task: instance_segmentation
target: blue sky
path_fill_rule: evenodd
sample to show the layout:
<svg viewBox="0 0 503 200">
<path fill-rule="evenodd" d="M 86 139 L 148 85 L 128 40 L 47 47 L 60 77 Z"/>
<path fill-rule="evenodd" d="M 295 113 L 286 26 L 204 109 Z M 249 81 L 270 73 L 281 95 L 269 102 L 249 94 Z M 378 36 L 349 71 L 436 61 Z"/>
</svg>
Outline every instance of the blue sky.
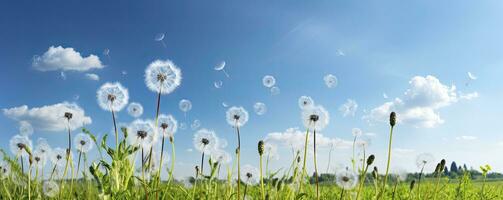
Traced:
<svg viewBox="0 0 503 200">
<path fill-rule="evenodd" d="M 187 1 L 151 1 L 145 2 L 81 1 L 5 1 L 0 3 L 0 81 L 1 135 L 0 148 L 8 148 L 8 140 L 18 132 L 18 122 L 7 114 L 5 110 L 25 105 L 30 109 L 66 102 L 76 102 L 93 121 L 86 127 L 99 136 L 113 128 L 110 113 L 100 109 L 96 101 L 96 91 L 103 83 L 119 81 L 129 90 L 130 100 L 141 103 L 146 111 L 141 118 L 154 118 L 156 94 L 149 91 L 144 83 L 144 71 L 147 65 L 157 59 L 170 59 L 182 69 L 183 82 L 176 91 L 162 97 L 161 112 L 175 115 L 180 121 L 189 124 L 196 119 L 201 121 L 202 127 L 215 130 L 219 137 L 224 138 L 229 142 L 228 151 L 232 152 L 235 147 L 236 139 L 232 128 L 225 121 L 225 109 L 221 104 L 244 106 L 250 113 L 250 121 L 242 128 L 244 163 L 257 165 L 256 143 L 272 132 L 282 132 L 291 127 L 303 128 L 296 100 L 303 95 L 311 96 L 317 104 L 323 105 L 331 114 L 330 124 L 322 133 L 325 137 L 352 140 L 351 129 L 357 127 L 368 133 L 375 133 L 368 151 L 377 155 L 377 164 L 384 167 L 388 130 L 387 123 L 380 122 L 379 107 L 390 101 L 405 120 L 397 126 L 393 145 L 395 149 L 393 160 L 394 167 L 415 170 L 414 160 L 418 153 L 430 152 L 439 160 L 443 158 L 477 167 L 488 162 L 498 171 L 503 171 L 503 163 L 499 149 L 503 148 L 503 137 L 499 123 L 503 108 L 501 104 L 503 97 L 500 77 L 503 72 L 501 54 L 503 46 L 500 9 L 503 5 L 498 1 L 473 2 L 403 1 L 360 1 L 356 2 L 336 1 L 275 1 L 242 2 L 238 1 L 205 2 Z M 51 46 L 75 49 L 84 58 L 92 54 L 98 56 L 103 68 L 84 71 L 66 70 L 42 71 L 33 66 L 34 56 L 44 54 Z M 176 134 L 178 164 L 176 170 L 179 177 L 191 174 L 193 165 L 198 164 L 199 154 L 194 151 L 190 152 L 194 130 L 189 128 Z M 40 137 L 47 138 L 53 147 L 64 147 L 66 139 L 65 131 L 48 131 L 35 126 L 35 133 L 30 137 L 34 141 Z M 333 167 L 349 165 L 351 150 L 342 147 L 334 150 Z M 263 75 L 275 75 L 281 94 L 273 95 L 261 84 Z M 272 162 L 273 168 L 288 167 L 282 164 L 291 160 L 288 148 L 277 141 L 280 148 L 280 160 Z M 359 104 L 354 116 L 343 116 L 339 109 L 348 99 L 352 99 Z M 184 98 L 192 101 L 193 107 L 185 119 L 177 103 Z M 322 79 L 327 73 L 336 75 L 339 82 L 336 88 L 327 88 Z M 259 116 L 252 111 L 255 101 L 267 104 L 267 114 Z M 212 68 L 221 61 L 225 61 L 230 78 Z M 327 166 L 328 149 L 322 147 L 319 152 L 320 166 Z M 120 122 L 130 122 L 135 120 L 124 110 L 117 115 Z M 165 33 L 165 47 L 154 39 L 157 33 Z M 92 73 L 100 76 L 98 81 L 87 79 L 85 73 Z M 223 88 L 216 89 L 212 82 L 223 80 Z M 467 72 L 472 72 L 478 79 L 469 81 Z M 103 55 L 104 48 L 110 50 L 109 56 Z M 396 102 L 394 98 L 400 98 L 402 104 Z M 383 99 L 383 92 L 390 98 Z"/>
</svg>

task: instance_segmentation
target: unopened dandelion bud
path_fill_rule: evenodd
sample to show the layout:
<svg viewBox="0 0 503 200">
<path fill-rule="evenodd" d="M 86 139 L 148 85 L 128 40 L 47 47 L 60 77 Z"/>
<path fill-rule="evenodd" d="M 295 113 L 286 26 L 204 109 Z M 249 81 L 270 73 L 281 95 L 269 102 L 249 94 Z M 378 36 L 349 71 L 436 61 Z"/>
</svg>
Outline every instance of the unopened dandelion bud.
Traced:
<svg viewBox="0 0 503 200">
<path fill-rule="evenodd" d="M 258 143 L 258 152 L 260 156 L 262 156 L 264 152 L 264 143 L 261 139 Z"/>
<path fill-rule="evenodd" d="M 378 177 L 378 169 L 375 165 L 372 173 L 374 179 L 377 179 Z"/>
<path fill-rule="evenodd" d="M 367 164 L 368 166 L 372 165 L 373 161 L 374 163 L 375 156 L 374 155 L 370 155 L 367 160 Z"/>
<path fill-rule="evenodd" d="M 172 142 L 173 144 L 174 140 L 173 136 L 169 136 L 169 140 L 171 144 Z"/>
<path fill-rule="evenodd" d="M 195 167 L 196 174 L 200 174 L 199 173 L 200 169 L 199 171 L 199 166 L 195 166 Z"/>
<path fill-rule="evenodd" d="M 439 163 L 436 165 L 435 172 L 438 173 L 441 168 L 441 164 Z"/>
<path fill-rule="evenodd" d="M 412 191 L 414 189 L 415 183 L 415 179 L 411 181 L 410 186 L 410 190 Z"/>
<path fill-rule="evenodd" d="M 443 169 L 444 168 L 446 163 L 445 159 L 442 159 L 440 163 L 442 167 L 441 169 Z"/>
<path fill-rule="evenodd" d="M 297 156 L 297 163 L 300 163 L 301 159 L 301 157 L 299 156 Z"/>
<path fill-rule="evenodd" d="M 236 148 L 235 153 L 238 154 L 239 154 L 240 151 L 239 148 L 240 147 Z"/>
<path fill-rule="evenodd" d="M 395 112 L 391 112 L 390 117 L 390 124 L 393 128 L 395 126 L 396 122 L 396 113 Z"/>
</svg>

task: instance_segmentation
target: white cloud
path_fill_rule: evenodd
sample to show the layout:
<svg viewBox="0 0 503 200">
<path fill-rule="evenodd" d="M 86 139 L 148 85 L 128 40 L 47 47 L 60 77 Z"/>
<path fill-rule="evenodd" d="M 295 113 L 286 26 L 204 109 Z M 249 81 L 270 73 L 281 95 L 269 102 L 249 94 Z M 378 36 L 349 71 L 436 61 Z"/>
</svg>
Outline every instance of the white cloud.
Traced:
<svg viewBox="0 0 503 200">
<path fill-rule="evenodd" d="M 456 87 L 453 85 L 449 87 L 443 84 L 434 76 L 429 75 L 425 77 L 419 76 L 413 77 L 409 82 L 409 89 L 407 89 L 402 98 L 396 98 L 392 101 L 389 101 L 371 110 L 369 114 L 362 117 L 370 122 L 387 122 L 389 119 L 389 114 L 394 110 L 397 114 L 397 119 L 399 123 L 409 124 L 418 127 L 432 128 L 444 123 L 445 122 L 440 116 L 438 109 L 457 103 L 459 99 L 472 99 L 478 96 L 478 94 L 471 93 L 469 98 L 462 95 L 458 95 L 456 91 Z"/>
<path fill-rule="evenodd" d="M 287 148 L 292 148 L 296 150 L 303 151 L 305 143 L 305 132 L 300 130 L 297 128 L 290 128 L 283 132 L 276 132 L 270 133 L 265 137 L 265 141 L 275 143 L 283 146 Z M 336 148 L 347 148 L 352 145 L 352 141 L 348 141 L 338 138 L 329 138 L 324 136 L 323 134 L 317 133 L 316 135 L 317 147 L 329 147 L 333 146 Z M 310 132 L 308 145 L 313 145 L 313 136 Z M 313 148 L 308 148 L 311 149 Z"/>
<path fill-rule="evenodd" d="M 87 79 L 95 81 L 99 81 L 100 78 L 99 75 L 92 73 L 86 73 L 85 75 Z"/>
<path fill-rule="evenodd" d="M 4 115 L 14 120 L 19 121 L 27 121 L 34 127 L 35 131 L 62 131 L 66 130 L 67 126 L 67 121 L 64 117 L 64 112 L 70 112 L 73 114 L 73 118 L 70 121 L 70 128 L 73 130 L 83 126 L 83 125 L 92 123 L 92 119 L 88 116 L 85 115 L 85 111 L 76 104 L 74 103 L 63 102 L 52 105 L 46 105 L 46 106 L 30 108 L 26 105 L 21 106 L 12 108 L 3 109 Z"/>
<path fill-rule="evenodd" d="M 466 136 L 462 136 L 456 137 L 456 141 L 457 140 L 472 141 L 478 139 L 476 136 L 470 136 L 464 135 Z"/>
<path fill-rule="evenodd" d="M 75 71 L 87 71 L 93 69 L 100 69 L 104 67 L 98 56 L 92 54 L 86 57 L 82 57 L 80 53 L 76 51 L 72 48 L 65 48 L 61 46 L 56 46 L 58 47 L 51 46 L 42 56 L 34 55 L 32 66 L 36 69 L 40 71 L 57 71 L 55 70 L 68 71 L 72 70 Z"/>
<path fill-rule="evenodd" d="M 476 98 L 480 97 L 479 96 L 478 92 L 474 92 L 465 94 L 460 92 L 460 97 L 461 99 L 470 100 Z"/>
</svg>

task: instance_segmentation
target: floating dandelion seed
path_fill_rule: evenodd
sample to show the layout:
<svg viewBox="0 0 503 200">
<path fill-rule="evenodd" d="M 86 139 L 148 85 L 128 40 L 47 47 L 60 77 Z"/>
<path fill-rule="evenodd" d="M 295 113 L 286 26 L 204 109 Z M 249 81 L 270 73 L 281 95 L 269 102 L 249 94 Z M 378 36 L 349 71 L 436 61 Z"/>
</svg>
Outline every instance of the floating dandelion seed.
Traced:
<svg viewBox="0 0 503 200">
<path fill-rule="evenodd" d="M 274 77 L 270 75 L 267 75 L 263 77 L 262 82 L 265 87 L 270 88 L 274 86 L 276 82 L 275 78 Z"/>
<path fill-rule="evenodd" d="M 28 154 L 26 151 L 27 149 L 31 149 L 32 143 L 30 139 L 26 136 L 19 135 L 15 135 L 10 139 L 9 143 L 10 145 L 10 149 L 13 154 L 17 156 L 28 156 Z"/>
<path fill-rule="evenodd" d="M 232 160 L 231 155 L 227 152 L 223 150 L 219 149 L 217 149 L 211 153 L 211 158 L 214 162 L 218 162 L 220 164 L 228 164 Z"/>
<path fill-rule="evenodd" d="M 473 74 L 471 72 L 467 72 L 468 78 L 468 79 L 465 84 L 465 86 L 469 86 L 471 82 L 476 80 L 479 78 L 477 77 Z"/>
<path fill-rule="evenodd" d="M 305 108 L 302 112 L 302 120 L 306 128 L 311 128 L 317 131 L 321 131 L 323 129 L 328 125 L 329 121 L 329 114 L 325 109 L 323 106 L 313 106 L 313 107 L 306 109 Z"/>
<path fill-rule="evenodd" d="M 129 115 L 136 118 L 141 116 L 143 113 L 143 106 L 139 103 L 133 102 L 131 103 L 130 103 L 127 109 Z"/>
<path fill-rule="evenodd" d="M 214 83 L 214 87 L 218 89 L 222 87 L 223 86 L 223 82 L 219 80 L 220 81 L 215 81 Z"/>
<path fill-rule="evenodd" d="M 186 130 L 187 128 L 187 124 L 183 122 L 179 124 L 181 125 L 178 127 L 182 130 Z"/>
<path fill-rule="evenodd" d="M 331 74 L 326 74 L 328 75 L 325 75 L 323 79 L 325 83 L 325 85 L 329 88 L 335 88 L 337 86 L 338 82 L 338 80 L 336 76 Z"/>
<path fill-rule="evenodd" d="M 299 96 L 298 103 L 299 107 L 302 109 L 310 108 L 310 107 L 314 106 L 314 101 L 311 97 L 307 96 L 301 96 L 300 98 Z"/>
<path fill-rule="evenodd" d="M 62 80 L 66 80 L 67 78 L 66 74 L 64 73 L 66 72 L 61 71 L 60 74 L 60 76 Z"/>
<path fill-rule="evenodd" d="M 201 125 L 201 124 L 200 120 L 197 119 L 193 121 L 191 125 L 191 129 L 194 130 L 198 129 Z"/>
<path fill-rule="evenodd" d="M 229 107 L 227 106 L 229 105 L 225 102 L 222 102 L 222 106 L 225 108 Z"/>
<path fill-rule="evenodd" d="M 185 117 L 187 112 L 188 112 L 192 109 L 192 105 L 191 101 L 186 99 L 182 99 L 179 103 L 179 109 L 183 112 L 184 112 Z"/>
<path fill-rule="evenodd" d="M 76 147 L 79 152 L 86 153 L 90 151 L 93 148 L 94 144 L 91 138 L 88 134 L 82 133 L 80 133 L 75 136 L 74 141 Z"/>
<path fill-rule="evenodd" d="M 337 48 L 336 55 L 339 56 L 345 56 L 345 54 L 342 50 L 338 49 Z"/>
<path fill-rule="evenodd" d="M 129 129 L 131 132 L 131 136 L 127 138 L 129 138 L 129 142 L 133 145 L 137 145 L 144 149 L 150 148 L 157 140 L 157 134 L 156 136 L 157 131 L 154 131 L 154 128 L 151 121 L 146 120 L 148 121 L 137 119 L 130 124 Z"/>
<path fill-rule="evenodd" d="M 358 182 L 358 177 L 356 173 L 348 170 L 346 169 L 345 169 L 336 173 L 336 183 L 337 185 L 345 190 L 350 190 L 354 188 Z"/>
<path fill-rule="evenodd" d="M 163 47 L 166 48 L 167 48 L 167 47 L 164 41 L 165 35 L 164 33 L 159 33 L 155 36 L 154 40 L 162 43 Z"/>
<path fill-rule="evenodd" d="M 261 102 L 256 102 L 258 103 L 255 103 L 253 107 L 256 114 L 259 115 L 263 115 L 267 112 L 267 108 L 265 104 Z"/>
<path fill-rule="evenodd" d="M 57 196 L 59 192 L 59 187 L 57 183 L 53 181 L 45 181 L 43 184 L 42 188 L 44 195 L 51 198 Z"/>
<path fill-rule="evenodd" d="M 121 85 L 121 84 L 117 82 L 115 83 L 106 83 L 104 84 L 98 89 L 97 94 L 97 99 L 99 106 L 103 109 L 107 111 L 112 111 L 117 112 L 121 110 L 127 105 L 129 98 L 128 90 Z"/>
<path fill-rule="evenodd" d="M 433 155 L 429 153 L 420 153 L 416 158 L 416 166 L 420 169 L 421 169 L 425 166 L 434 162 L 435 159 Z"/>
<path fill-rule="evenodd" d="M 232 126 L 236 126 L 240 127 L 244 126 L 247 122 L 249 117 L 248 112 L 242 107 L 232 107 L 227 110 L 226 115 L 227 123 Z"/>
<path fill-rule="evenodd" d="M 241 175 L 243 183 L 247 185 L 253 185 L 258 184 L 259 180 L 259 173 L 258 169 L 250 165 L 244 165 L 241 171 Z"/>
<path fill-rule="evenodd" d="M 25 121 L 20 121 L 19 124 L 19 129 L 20 135 L 27 136 L 31 136 L 29 135 L 33 134 L 33 130 L 34 131 L 32 126 L 29 122 Z"/>
<path fill-rule="evenodd" d="M 219 71 L 225 72 L 224 73 L 228 78 L 230 77 L 226 71 L 225 70 L 226 63 L 227 62 L 223 61 L 214 66 L 214 70 Z"/>
<path fill-rule="evenodd" d="M 206 129 L 201 129 L 195 133 L 193 141 L 194 146 L 199 152 L 209 154 L 216 149 L 217 145 L 217 138 L 214 131 Z"/>
<path fill-rule="evenodd" d="M 227 147 L 228 145 L 228 141 L 226 139 L 222 138 L 218 138 L 218 147 L 219 149 L 223 149 Z"/>
<path fill-rule="evenodd" d="M 347 99 L 346 103 L 340 106 L 339 110 L 343 115 L 344 117 L 349 116 L 354 116 L 357 110 L 358 106 L 358 105 L 355 101 L 351 99 Z"/>
<path fill-rule="evenodd" d="M 163 133 L 161 134 L 165 137 L 173 137 L 176 132 L 178 128 L 178 123 L 176 119 L 171 115 L 167 115 L 161 114 L 158 118 L 158 132 Z"/>
<path fill-rule="evenodd" d="M 181 83 L 182 77 L 181 70 L 170 60 L 155 60 L 146 67 L 145 74 L 145 82 L 147 86 L 151 91 L 163 94 L 168 94 L 174 91 Z"/>
<path fill-rule="evenodd" d="M 389 98 L 387 94 L 385 93 L 383 93 L 383 97 L 384 99 L 388 99 Z"/>
<path fill-rule="evenodd" d="M 281 91 L 279 87 L 275 86 L 270 89 L 271 95 L 279 95 Z"/>
<path fill-rule="evenodd" d="M 110 55 L 110 49 L 106 48 L 103 50 L 103 55 L 105 56 L 110 60 L 111 60 Z"/>
</svg>

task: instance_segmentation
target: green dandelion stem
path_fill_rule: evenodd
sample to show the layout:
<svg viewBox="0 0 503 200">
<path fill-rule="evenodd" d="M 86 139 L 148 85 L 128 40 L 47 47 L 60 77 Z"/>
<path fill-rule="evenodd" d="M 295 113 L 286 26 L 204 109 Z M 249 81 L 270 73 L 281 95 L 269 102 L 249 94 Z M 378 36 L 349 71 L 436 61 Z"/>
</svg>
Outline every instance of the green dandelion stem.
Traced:
<svg viewBox="0 0 503 200">
<path fill-rule="evenodd" d="M 262 155 L 258 156 L 260 157 L 260 177 L 261 191 L 262 199 L 265 200 L 265 192 L 263 178 L 263 165 L 262 167 L 263 163 L 262 165 L 263 161 L 262 161 L 263 156 Z"/>
<path fill-rule="evenodd" d="M 316 195 L 318 200 L 319 198 L 319 176 L 317 168 L 316 150 L 316 129 L 314 129 L 313 132 L 313 146 L 314 156 L 313 154 L 314 162 L 315 173 L 316 189 Z"/>
<path fill-rule="evenodd" d="M 379 197 L 385 193 L 385 189 L 387 181 L 389 170 L 391 158 L 391 152 L 392 142 L 393 130 L 393 126 L 391 126 L 390 131 L 389 143 L 388 148 L 388 154 L 387 165 L 382 188 L 381 195 L 379 195 Z"/>
</svg>

